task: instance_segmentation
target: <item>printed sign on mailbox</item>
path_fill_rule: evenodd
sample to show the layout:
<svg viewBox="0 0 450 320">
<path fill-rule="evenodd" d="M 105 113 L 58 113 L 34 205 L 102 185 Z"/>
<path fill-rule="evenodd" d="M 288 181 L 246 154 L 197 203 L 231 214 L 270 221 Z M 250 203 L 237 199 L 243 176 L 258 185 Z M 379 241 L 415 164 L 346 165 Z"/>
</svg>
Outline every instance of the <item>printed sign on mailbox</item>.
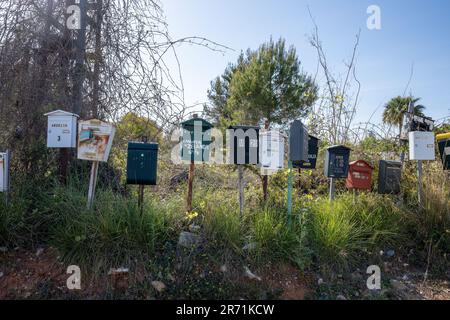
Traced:
<svg viewBox="0 0 450 320">
<path fill-rule="evenodd" d="M 95 120 L 84 121 L 80 121 L 78 131 L 79 135 L 78 146 L 78 159 L 92 161 L 107 162 L 109 157 L 115 133 L 115 128 L 113 125 L 94 119 Z"/>
</svg>

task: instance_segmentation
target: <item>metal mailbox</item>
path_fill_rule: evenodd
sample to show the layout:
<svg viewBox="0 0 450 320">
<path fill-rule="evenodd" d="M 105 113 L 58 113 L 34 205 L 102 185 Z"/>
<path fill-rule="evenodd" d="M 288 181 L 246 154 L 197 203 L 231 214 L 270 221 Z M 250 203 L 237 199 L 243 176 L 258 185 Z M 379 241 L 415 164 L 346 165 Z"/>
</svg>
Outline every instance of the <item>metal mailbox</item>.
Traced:
<svg viewBox="0 0 450 320">
<path fill-rule="evenodd" d="M 313 136 L 309 135 L 308 146 L 308 160 L 306 161 L 302 161 L 298 164 L 294 164 L 294 167 L 302 169 L 315 169 L 317 165 L 317 160 L 319 148 L 319 139 Z"/>
<path fill-rule="evenodd" d="M 158 143 L 147 143 L 129 142 L 128 145 L 127 170 L 127 184 L 136 185 L 156 185 L 157 181 L 157 167 L 158 147 Z"/>
<path fill-rule="evenodd" d="M 8 152 L 3 152 L 5 153 L 0 153 L 0 192 L 7 192 L 9 189 L 9 163 L 10 153 Z"/>
<path fill-rule="evenodd" d="M 304 161 L 308 161 L 308 142 L 309 136 L 306 128 L 300 120 L 295 120 L 291 125 L 290 129 L 289 142 L 289 147 L 290 161 L 292 161 L 293 165 L 297 165 L 302 163 Z"/>
<path fill-rule="evenodd" d="M 185 161 L 196 162 L 208 162 L 210 158 L 211 148 L 211 130 L 214 126 L 206 120 L 199 118 L 194 118 L 181 123 L 182 129 L 181 160 Z"/>
<path fill-rule="evenodd" d="M 86 121 L 80 121 L 78 125 L 78 130 L 79 134 L 77 156 L 81 160 L 94 161 L 107 162 L 108 160 L 115 134 L 115 127 L 111 124 L 94 119 Z"/>
<path fill-rule="evenodd" d="M 443 134 L 437 135 L 437 139 L 440 157 L 443 164 L 444 170 L 450 170 L 450 133 L 447 133 Z"/>
<path fill-rule="evenodd" d="M 436 159 L 435 142 L 435 136 L 433 132 L 425 132 L 418 131 L 414 132 L 409 132 L 409 140 L 410 160 L 421 160 L 425 161 L 429 160 L 433 161 Z"/>
<path fill-rule="evenodd" d="M 381 194 L 399 194 L 401 191 L 401 182 L 402 166 L 401 162 L 393 161 L 389 161 L 381 160 L 379 163 L 378 191 Z"/>
<path fill-rule="evenodd" d="M 259 140 L 260 142 L 260 150 L 261 168 L 269 170 L 278 170 L 284 168 L 285 140 L 285 136 L 278 131 L 274 130 L 272 131 L 268 131 L 260 132 Z"/>
<path fill-rule="evenodd" d="M 243 165 L 243 164 L 252 165 L 258 165 L 260 161 L 259 158 L 259 127 L 253 126 L 230 126 L 228 129 L 229 149 L 228 158 L 229 156 L 228 163 L 230 164 Z"/>
<path fill-rule="evenodd" d="M 77 121 L 78 115 L 61 110 L 57 110 L 52 112 L 44 114 L 48 117 L 47 144 L 47 148 L 76 148 L 77 138 Z"/>
<path fill-rule="evenodd" d="M 349 173 L 346 182 L 346 186 L 348 189 L 367 190 L 372 190 L 372 176 L 374 168 L 370 164 L 363 160 L 359 160 L 349 163 Z"/>
<path fill-rule="evenodd" d="M 350 153 L 351 149 L 347 147 L 340 145 L 336 145 L 338 146 L 333 146 L 328 148 L 326 152 L 324 172 L 328 178 L 347 178 L 349 170 L 349 165 Z"/>
</svg>

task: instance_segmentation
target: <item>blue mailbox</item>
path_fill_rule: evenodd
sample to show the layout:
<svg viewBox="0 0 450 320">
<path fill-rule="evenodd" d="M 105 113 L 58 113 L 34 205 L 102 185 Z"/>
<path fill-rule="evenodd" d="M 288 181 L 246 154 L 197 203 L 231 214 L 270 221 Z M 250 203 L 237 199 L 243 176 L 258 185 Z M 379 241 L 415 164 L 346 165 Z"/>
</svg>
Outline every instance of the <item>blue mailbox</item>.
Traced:
<svg viewBox="0 0 450 320">
<path fill-rule="evenodd" d="M 324 172 L 328 178 L 348 178 L 349 167 L 350 153 L 351 149 L 347 147 L 340 145 L 336 145 L 338 146 L 333 146 L 328 148 L 326 152 Z"/>
</svg>

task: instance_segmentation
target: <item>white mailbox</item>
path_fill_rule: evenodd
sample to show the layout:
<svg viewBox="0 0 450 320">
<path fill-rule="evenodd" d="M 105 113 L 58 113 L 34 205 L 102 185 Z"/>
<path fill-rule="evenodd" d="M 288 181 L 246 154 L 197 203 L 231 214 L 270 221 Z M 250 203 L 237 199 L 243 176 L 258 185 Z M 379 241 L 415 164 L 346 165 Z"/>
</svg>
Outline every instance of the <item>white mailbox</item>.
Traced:
<svg viewBox="0 0 450 320">
<path fill-rule="evenodd" d="M 58 110 L 45 114 L 48 118 L 47 145 L 48 148 L 76 148 L 77 138 L 77 119 L 79 116 L 75 114 L 60 110 Z"/>
<path fill-rule="evenodd" d="M 260 131 L 260 160 L 262 169 L 271 170 L 279 170 L 284 168 L 285 141 L 286 136 L 282 134 L 278 131 L 272 130 L 274 131 Z"/>
<path fill-rule="evenodd" d="M 410 160 L 421 160 L 425 161 L 429 160 L 433 161 L 436 159 L 435 144 L 435 136 L 433 132 L 425 132 L 418 131 L 414 132 L 409 132 L 409 140 Z"/>
<path fill-rule="evenodd" d="M 5 152 L 7 153 L 0 153 L 0 192 L 7 192 L 9 188 L 9 152 Z"/>
</svg>

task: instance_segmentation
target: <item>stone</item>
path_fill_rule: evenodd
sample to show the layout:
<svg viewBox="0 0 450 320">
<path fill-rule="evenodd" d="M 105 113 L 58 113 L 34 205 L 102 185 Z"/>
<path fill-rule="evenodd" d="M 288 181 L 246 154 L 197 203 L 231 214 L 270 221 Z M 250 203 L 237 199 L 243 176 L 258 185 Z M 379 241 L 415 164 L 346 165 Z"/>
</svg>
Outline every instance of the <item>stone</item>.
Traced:
<svg viewBox="0 0 450 320">
<path fill-rule="evenodd" d="M 247 277 L 250 279 L 260 281 L 262 281 L 262 279 L 258 276 L 252 273 L 248 267 L 244 267 L 245 275 Z"/>
<path fill-rule="evenodd" d="M 319 284 L 317 285 L 321 285 L 324 284 L 324 280 L 321 278 L 319 278 L 317 283 Z"/>
<path fill-rule="evenodd" d="M 347 300 L 347 298 L 343 295 L 338 295 L 337 298 L 337 300 Z"/>
<path fill-rule="evenodd" d="M 201 229 L 201 227 L 197 225 L 193 224 L 192 223 L 189 227 L 189 231 L 192 233 L 198 233 Z"/>
<path fill-rule="evenodd" d="M 200 242 L 200 237 L 199 235 L 188 232 L 181 232 L 179 238 L 178 245 L 182 247 L 188 248 L 192 248 L 197 246 Z"/>
<path fill-rule="evenodd" d="M 38 248 L 36 252 L 36 255 L 37 257 L 41 255 L 44 251 L 44 249 L 42 248 Z"/>
<path fill-rule="evenodd" d="M 166 286 L 163 282 L 159 281 L 152 281 L 151 284 L 153 287 L 157 292 L 162 293 L 164 290 L 165 292 Z"/>
<path fill-rule="evenodd" d="M 245 245 L 242 249 L 242 250 L 247 251 L 251 251 L 256 249 L 257 248 L 257 244 L 253 242 L 254 243 L 249 243 Z"/>
<path fill-rule="evenodd" d="M 228 270 L 228 269 L 226 265 L 222 265 L 220 268 L 220 270 L 222 273 L 226 273 Z"/>
<path fill-rule="evenodd" d="M 4 275 L 4 273 L 2 272 L 0 272 L 0 277 L 1 279 Z"/>
<path fill-rule="evenodd" d="M 108 273 L 108 275 L 114 275 L 125 274 L 129 273 L 129 269 L 127 268 L 121 268 L 115 269 L 111 268 Z"/>
</svg>

